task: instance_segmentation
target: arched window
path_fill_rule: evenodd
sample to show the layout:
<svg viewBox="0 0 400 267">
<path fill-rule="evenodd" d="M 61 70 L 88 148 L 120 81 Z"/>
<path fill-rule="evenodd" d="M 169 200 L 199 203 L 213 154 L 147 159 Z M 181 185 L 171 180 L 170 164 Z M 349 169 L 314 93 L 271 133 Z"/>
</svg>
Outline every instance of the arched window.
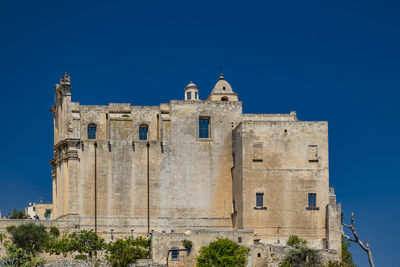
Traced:
<svg viewBox="0 0 400 267">
<path fill-rule="evenodd" d="M 88 139 L 96 139 L 96 124 L 89 124 L 88 127 Z"/>
<path fill-rule="evenodd" d="M 139 130 L 139 139 L 142 140 L 147 140 L 148 130 L 148 126 L 146 125 L 140 125 Z"/>
<path fill-rule="evenodd" d="M 229 101 L 228 97 L 225 96 L 221 98 L 221 101 Z"/>
</svg>

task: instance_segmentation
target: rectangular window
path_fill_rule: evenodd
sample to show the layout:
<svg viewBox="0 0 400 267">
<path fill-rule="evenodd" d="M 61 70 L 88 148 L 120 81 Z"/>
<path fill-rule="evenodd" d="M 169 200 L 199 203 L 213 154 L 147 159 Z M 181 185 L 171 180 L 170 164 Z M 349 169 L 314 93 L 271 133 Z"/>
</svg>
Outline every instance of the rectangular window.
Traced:
<svg viewBox="0 0 400 267">
<path fill-rule="evenodd" d="M 233 211 L 234 213 L 236 211 L 235 207 L 236 209 L 235 205 L 235 203 L 234 199 L 232 203 L 233 207 Z"/>
<path fill-rule="evenodd" d="M 198 92 L 195 92 L 195 100 L 199 99 L 198 98 Z"/>
<path fill-rule="evenodd" d="M 179 251 L 177 250 L 172 250 L 171 255 L 172 253 L 172 260 L 179 260 Z"/>
<path fill-rule="evenodd" d="M 199 138 L 209 138 L 209 118 L 201 117 L 200 116 L 199 123 Z"/>
<path fill-rule="evenodd" d="M 311 208 L 316 208 L 316 193 L 309 193 L 308 196 L 308 207 Z"/>
<path fill-rule="evenodd" d="M 96 126 L 88 126 L 88 139 L 96 139 Z"/>
<path fill-rule="evenodd" d="M 264 193 L 256 193 L 256 206 L 259 207 L 263 207 L 263 199 Z"/>
<path fill-rule="evenodd" d="M 187 100 L 191 100 L 191 92 L 187 92 Z"/>
<path fill-rule="evenodd" d="M 147 126 L 140 126 L 139 131 L 139 139 L 142 140 L 147 140 L 148 128 Z"/>
<path fill-rule="evenodd" d="M 309 145 L 308 150 L 308 154 L 309 162 L 314 163 L 318 163 L 318 146 L 316 145 Z"/>
</svg>

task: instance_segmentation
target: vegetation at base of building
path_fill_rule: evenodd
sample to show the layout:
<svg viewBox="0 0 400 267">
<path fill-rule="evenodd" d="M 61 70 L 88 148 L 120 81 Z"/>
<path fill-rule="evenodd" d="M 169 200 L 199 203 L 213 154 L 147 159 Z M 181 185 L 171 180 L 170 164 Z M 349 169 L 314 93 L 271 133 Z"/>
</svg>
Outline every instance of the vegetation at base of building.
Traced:
<svg viewBox="0 0 400 267">
<path fill-rule="evenodd" d="M 79 260 L 87 260 L 87 256 L 84 254 L 79 254 L 75 256 L 74 259 Z"/>
<path fill-rule="evenodd" d="M 133 263 L 134 263 L 139 259 L 144 259 L 149 258 L 149 253 L 151 240 L 140 237 L 133 239 L 129 237 L 125 239 L 119 239 L 114 242 L 109 243 L 106 248 L 106 259 L 110 262 L 113 267 L 117 267 L 128 266 Z"/>
<path fill-rule="evenodd" d="M 60 235 L 60 231 L 57 227 L 53 226 L 50 228 L 49 234 L 54 237 L 59 237 Z"/>
<path fill-rule="evenodd" d="M 0 266 L 13 267 L 32 267 L 41 266 L 45 263 L 44 259 L 34 257 L 32 254 L 27 253 L 24 249 L 20 248 L 19 249 L 16 245 L 12 243 L 6 242 L 5 245 L 7 252 L 7 256 L 1 259 L 0 260 Z"/>
<path fill-rule="evenodd" d="M 326 264 L 322 265 L 319 262 L 317 251 L 308 247 L 307 246 L 307 242 L 297 236 L 293 235 L 289 239 L 287 243 L 293 249 L 289 250 L 280 266 L 281 267 L 315 267 L 319 266 L 332 267 L 358 267 L 353 263 L 351 254 L 348 250 L 350 243 L 344 238 L 342 238 L 342 262 L 330 262 Z"/>
<path fill-rule="evenodd" d="M 4 233 L 0 233 L 0 244 L 3 244 L 4 240 L 6 239 L 6 235 Z"/>
<path fill-rule="evenodd" d="M 183 247 L 190 251 L 193 245 L 192 241 L 190 240 L 184 239 L 182 242 Z"/>
<path fill-rule="evenodd" d="M 197 262 L 197 266 L 201 267 L 210 266 L 236 266 L 241 267 L 246 265 L 249 252 L 249 249 L 243 246 L 238 245 L 236 242 L 232 241 L 227 238 L 217 238 L 217 240 L 211 243 L 207 246 L 205 246 L 200 249 L 198 257 L 196 258 Z"/>
<path fill-rule="evenodd" d="M 80 253 L 81 254 L 87 254 L 89 258 L 92 258 L 94 254 L 95 254 L 99 251 L 103 250 L 106 246 L 104 239 L 100 238 L 99 237 L 95 232 L 83 230 L 79 233 L 75 232 L 69 235 L 70 241 L 70 246 L 71 251 L 75 251 Z"/>
<path fill-rule="evenodd" d="M 7 227 L 7 231 L 10 233 L 11 237 L 12 243 L 16 245 L 16 247 L 22 249 L 29 254 L 35 255 L 36 253 L 41 252 L 44 244 L 48 237 L 48 234 L 45 227 L 42 225 L 35 224 L 31 222 L 30 223 L 22 224 L 16 227 Z"/>
<path fill-rule="evenodd" d="M 285 256 L 283 261 L 279 267 L 303 267 L 320 266 L 317 251 L 311 248 L 306 245 L 306 241 L 301 239 L 297 237 L 292 239 L 296 242 L 291 242 L 292 249 L 289 250 Z"/>
</svg>

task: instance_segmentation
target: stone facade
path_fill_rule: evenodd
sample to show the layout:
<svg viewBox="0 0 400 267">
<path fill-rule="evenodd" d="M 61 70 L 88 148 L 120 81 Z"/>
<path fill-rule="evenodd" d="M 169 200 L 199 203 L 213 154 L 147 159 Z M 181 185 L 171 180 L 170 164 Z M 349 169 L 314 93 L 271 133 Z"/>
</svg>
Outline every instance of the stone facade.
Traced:
<svg viewBox="0 0 400 267">
<path fill-rule="evenodd" d="M 199 100 L 199 88 L 191 82 L 185 90 L 185 100 L 175 100 L 156 106 L 132 106 L 128 104 L 110 104 L 106 106 L 90 106 L 71 101 L 71 79 L 67 73 L 55 87 L 55 104 L 51 109 L 54 116 L 54 157 L 51 161 L 53 168 L 53 219 L 74 220 L 80 229 L 95 229 L 106 238 L 140 234 L 169 232 L 182 233 L 189 230 L 223 231 L 252 231 L 252 241 L 274 245 L 284 245 L 290 235 L 297 235 L 307 240 L 312 247 L 319 249 L 327 248 L 341 251 L 340 212 L 333 190 L 329 188 L 328 122 L 298 121 L 295 111 L 288 114 L 243 114 L 242 105 L 229 83 L 221 76 L 206 101 Z"/>
</svg>

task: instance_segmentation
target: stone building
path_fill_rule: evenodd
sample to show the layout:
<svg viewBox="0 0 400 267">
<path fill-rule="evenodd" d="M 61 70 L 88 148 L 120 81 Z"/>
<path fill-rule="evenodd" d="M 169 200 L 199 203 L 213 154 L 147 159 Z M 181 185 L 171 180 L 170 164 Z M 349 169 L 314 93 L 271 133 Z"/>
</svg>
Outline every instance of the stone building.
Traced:
<svg viewBox="0 0 400 267">
<path fill-rule="evenodd" d="M 107 106 L 85 105 L 72 101 L 70 77 L 66 73 L 55 87 L 55 103 L 51 110 L 54 116 L 54 157 L 51 161 L 53 184 L 53 219 L 71 220 L 80 228 L 94 229 L 101 234 L 114 237 L 151 233 L 183 233 L 188 230 L 223 231 L 252 231 L 254 242 L 276 245 L 285 244 L 290 235 L 297 235 L 307 240 L 311 246 L 321 249 L 326 248 L 341 251 L 340 208 L 337 204 L 333 188 L 329 188 L 328 125 L 327 121 L 298 121 L 295 111 L 288 114 L 243 114 L 241 102 L 229 83 L 221 76 L 206 100 L 200 100 L 199 89 L 192 81 L 185 89 L 184 100 L 175 100 L 155 106 L 138 106 L 111 103 Z"/>
</svg>

